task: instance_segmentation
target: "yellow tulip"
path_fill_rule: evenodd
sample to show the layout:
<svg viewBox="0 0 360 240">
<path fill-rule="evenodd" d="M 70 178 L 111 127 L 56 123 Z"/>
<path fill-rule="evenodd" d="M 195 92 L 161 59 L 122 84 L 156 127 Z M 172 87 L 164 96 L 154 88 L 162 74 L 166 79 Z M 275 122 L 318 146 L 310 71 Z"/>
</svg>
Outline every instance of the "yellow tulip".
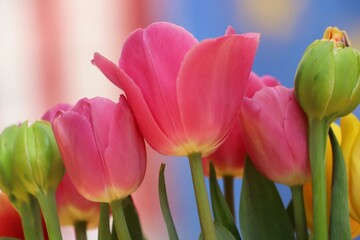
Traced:
<svg viewBox="0 0 360 240">
<path fill-rule="evenodd" d="M 329 138 L 327 139 L 326 158 L 326 173 L 327 203 L 327 207 L 328 217 L 330 214 L 330 203 L 331 195 L 332 173 L 332 150 Z M 312 186 L 311 182 L 304 185 L 303 189 L 304 195 L 304 202 L 306 214 L 306 218 L 307 224 L 310 230 L 313 231 L 313 218 L 312 195 Z M 343 138 L 345 138 L 343 131 L 337 124 L 333 123 L 331 126 L 336 136 L 339 143 L 342 143 L 342 141 L 347 141 Z M 360 235 L 360 224 L 350 217 L 350 221 L 351 227 L 352 239 Z M 360 130 L 360 123 L 359 128 Z"/>
<path fill-rule="evenodd" d="M 343 142 L 341 143 L 341 147 L 343 152 L 347 168 L 348 181 L 349 187 L 349 207 L 351 216 L 358 222 L 360 223 L 360 122 L 355 115 L 351 114 L 341 119 L 341 130 L 343 137 Z"/>
</svg>

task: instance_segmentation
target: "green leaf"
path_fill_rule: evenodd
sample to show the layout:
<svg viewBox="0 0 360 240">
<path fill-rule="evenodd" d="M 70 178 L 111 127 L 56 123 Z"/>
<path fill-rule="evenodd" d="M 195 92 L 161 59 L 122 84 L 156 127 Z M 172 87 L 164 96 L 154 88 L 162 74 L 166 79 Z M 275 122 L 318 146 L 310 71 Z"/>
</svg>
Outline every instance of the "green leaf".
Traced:
<svg viewBox="0 0 360 240">
<path fill-rule="evenodd" d="M 345 164 L 343 155 L 341 149 L 331 128 L 330 127 L 329 134 L 332 147 L 333 161 L 332 185 L 330 213 L 330 225 L 329 230 L 330 240 L 341 239 L 347 240 L 347 239 L 351 240 L 351 234 L 349 213 L 348 200 L 348 193 L 347 176 Z"/>
<path fill-rule="evenodd" d="M 287 206 L 286 211 L 289 218 L 289 219 L 294 231 L 295 231 L 295 224 L 294 209 L 293 200 L 292 198 Z"/>
<path fill-rule="evenodd" d="M 211 196 L 212 206 L 214 217 L 216 222 L 232 233 L 232 234 L 237 240 L 241 239 L 239 232 L 237 228 L 233 217 L 224 197 L 219 186 L 216 176 L 216 173 L 213 165 L 211 161 L 210 164 L 210 192 Z"/>
<path fill-rule="evenodd" d="M 294 239 L 294 233 L 290 221 L 278 192 L 274 183 L 270 181 L 257 172 L 250 159 L 247 156 L 245 167 L 240 200 L 240 226 L 242 237 L 247 240 L 256 240 L 260 239 L 275 240 L 285 239 L 284 240 Z"/>
<path fill-rule="evenodd" d="M 137 240 L 141 240 L 145 239 L 143 235 L 143 234 L 137 210 L 132 199 L 131 195 L 130 195 L 124 199 L 123 202 L 124 213 L 127 225 L 131 238 L 132 239 Z"/>
<path fill-rule="evenodd" d="M 167 195 L 165 180 L 164 174 L 165 168 L 165 164 L 161 164 L 159 174 L 159 179 L 158 186 L 160 202 L 161 208 L 166 225 L 168 233 L 169 239 L 172 240 L 177 240 L 179 239 L 177 233 L 172 217 L 170 209 L 168 200 Z"/>
<path fill-rule="evenodd" d="M 215 228 L 215 233 L 218 240 L 236 240 L 236 238 L 232 235 L 230 231 L 229 231 L 223 226 L 217 222 L 215 220 L 214 224 Z M 199 239 L 199 240 L 203 240 L 202 234 L 200 234 Z"/>
</svg>

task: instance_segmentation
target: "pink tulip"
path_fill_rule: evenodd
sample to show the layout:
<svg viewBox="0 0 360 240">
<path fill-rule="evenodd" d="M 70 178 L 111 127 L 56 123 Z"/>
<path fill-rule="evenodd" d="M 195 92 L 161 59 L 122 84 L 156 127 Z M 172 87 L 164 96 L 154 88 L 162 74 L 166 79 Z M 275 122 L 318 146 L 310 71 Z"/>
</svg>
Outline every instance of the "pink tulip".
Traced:
<svg viewBox="0 0 360 240">
<path fill-rule="evenodd" d="M 243 173 L 244 163 L 246 153 L 245 148 L 243 141 L 242 134 L 243 136 L 241 125 L 239 117 L 236 122 L 229 135 L 220 147 L 213 153 L 203 159 L 203 167 L 205 175 L 209 176 L 209 162 L 212 161 L 216 170 L 218 176 L 236 176 L 241 177 Z M 268 75 L 261 77 L 252 72 L 251 73 L 249 79 L 249 83 L 246 91 L 245 96 L 251 98 L 255 93 L 261 89 L 266 86 L 272 87 L 280 84 L 275 78 Z"/>
<path fill-rule="evenodd" d="M 99 202 L 111 202 L 126 197 L 137 189 L 141 183 L 145 174 L 146 160 L 145 144 L 136 124 L 130 109 L 124 96 L 121 96 L 118 104 L 116 104 L 107 99 L 101 98 L 95 98 L 90 100 L 85 98 L 80 100 L 70 111 L 58 113 L 52 123 L 55 136 L 68 174 L 72 182 L 79 193 L 89 200 Z"/>
<path fill-rule="evenodd" d="M 294 95 L 293 90 L 280 86 L 275 87 L 266 87 L 256 93 L 253 98 L 245 98 L 240 117 L 244 133 L 244 141 L 247 152 L 256 168 L 265 176 L 272 181 L 292 186 L 307 183 L 310 179 L 310 169 L 308 157 L 307 142 L 307 122 L 306 117 L 296 101 Z"/>
<path fill-rule="evenodd" d="M 228 28 L 226 36 L 224 36 L 199 42 L 186 30 L 174 24 L 163 22 L 157 22 L 144 29 L 138 29 L 129 36 L 124 45 L 118 66 L 117 66 L 96 52 L 92 62 L 116 85 L 124 90 L 144 137 L 153 148 L 162 154 L 180 156 L 189 155 L 193 153 L 200 153 L 204 156 L 214 151 L 222 142 L 234 124 L 239 113 L 259 39 L 259 34 L 251 33 L 241 35 L 235 34 L 233 28 Z"/>
</svg>

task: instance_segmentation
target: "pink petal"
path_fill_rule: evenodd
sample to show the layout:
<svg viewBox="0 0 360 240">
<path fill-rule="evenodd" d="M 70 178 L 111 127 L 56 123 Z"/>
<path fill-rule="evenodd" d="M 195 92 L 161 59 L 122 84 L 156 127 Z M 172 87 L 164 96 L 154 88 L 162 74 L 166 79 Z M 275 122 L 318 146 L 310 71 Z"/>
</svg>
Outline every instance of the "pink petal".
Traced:
<svg viewBox="0 0 360 240">
<path fill-rule="evenodd" d="M 123 87 L 124 91 L 140 128 L 145 138 L 151 146 L 153 148 L 163 154 L 167 154 L 171 155 L 173 152 L 169 150 L 176 148 L 174 146 L 174 145 L 159 127 L 148 107 L 142 94 L 140 89 L 134 82 L 123 70 L 118 68 L 115 64 L 111 62 L 99 54 L 95 54 L 92 63 L 98 67 L 104 74 L 106 76 L 119 87 Z"/>
<path fill-rule="evenodd" d="M 279 183 L 283 183 L 284 175 L 288 173 L 289 167 L 292 169 L 292 154 L 287 146 L 287 142 L 284 136 L 282 127 L 276 120 L 276 118 L 268 118 L 271 114 L 265 110 L 260 108 L 258 104 L 254 104 L 249 100 L 245 98 L 241 113 L 242 126 L 244 130 L 245 134 L 244 142 L 248 153 L 254 164 L 259 171 L 270 179 Z M 273 144 L 276 139 L 276 146 Z"/>
<path fill-rule="evenodd" d="M 310 168 L 308 156 L 307 127 L 307 120 L 306 116 L 298 104 L 295 98 L 293 90 L 289 90 L 290 97 L 289 106 L 285 115 L 284 126 L 284 130 L 290 149 L 293 154 L 294 169 L 300 172 L 309 174 L 298 174 L 301 178 L 297 181 L 300 183 L 305 183 L 310 177 Z"/>
<path fill-rule="evenodd" d="M 90 122 L 92 126 L 93 134 L 94 134 L 95 142 L 99 151 L 102 156 L 104 155 L 105 151 L 109 144 L 109 132 L 111 119 L 112 119 L 115 112 L 116 107 L 115 103 L 108 99 L 98 97 L 89 101 L 90 109 Z"/>
<path fill-rule="evenodd" d="M 182 124 L 180 118 L 177 100 L 176 84 L 176 80 L 180 67 L 185 55 L 198 41 L 187 31 L 181 27 L 170 23 L 160 22 L 151 25 L 145 29 L 139 29 L 130 35 L 124 45 L 119 63 L 119 67 L 124 70 L 139 88 L 144 99 L 157 124 L 167 137 L 173 141 L 177 145 L 184 141 Z"/>
<path fill-rule="evenodd" d="M 229 132 L 233 125 L 239 113 L 258 43 L 259 39 L 259 34 L 247 34 L 245 35 L 231 35 L 214 39 L 206 40 L 198 44 L 188 52 L 184 60 L 180 70 L 177 83 L 179 104 L 181 116 L 188 141 L 193 144 L 193 151 L 199 151 L 206 153 L 213 151 Z"/>
<path fill-rule="evenodd" d="M 276 79 L 272 77 L 267 75 L 262 77 L 260 77 L 256 74 L 253 72 L 251 72 L 249 77 L 249 81 L 247 89 L 245 95 L 247 97 L 252 98 L 256 92 L 267 86 L 272 87 L 280 85 L 280 84 Z"/>
<path fill-rule="evenodd" d="M 45 120 L 51 122 L 55 116 L 58 111 L 68 111 L 72 106 L 68 104 L 64 103 L 59 103 L 61 104 L 58 104 L 53 107 L 46 112 L 45 112 L 41 118 L 43 120 Z"/>
<path fill-rule="evenodd" d="M 225 35 L 229 35 L 236 34 L 236 33 L 235 29 L 231 26 L 228 26 L 226 30 Z"/>
<path fill-rule="evenodd" d="M 58 116 L 54 119 L 52 125 L 57 142 L 68 174 L 76 189 L 86 198 L 93 201 L 105 201 L 108 197 L 106 189 L 107 185 L 106 174 L 101 163 L 100 156 L 97 148 L 89 121 L 78 113 L 71 111 L 69 111 Z"/>
<path fill-rule="evenodd" d="M 115 113 L 111 120 L 110 124 L 109 139 L 108 138 L 109 144 L 105 152 L 105 162 L 114 192 L 112 193 L 118 198 L 122 198 L 134 192 L 139 186 L 144 178 L 146 167 L 146 152 L 143 138 L 137 126 L 134 118 L 124 96 L 121 96 L 119 103 L 117 104 Z"/>
</svg>

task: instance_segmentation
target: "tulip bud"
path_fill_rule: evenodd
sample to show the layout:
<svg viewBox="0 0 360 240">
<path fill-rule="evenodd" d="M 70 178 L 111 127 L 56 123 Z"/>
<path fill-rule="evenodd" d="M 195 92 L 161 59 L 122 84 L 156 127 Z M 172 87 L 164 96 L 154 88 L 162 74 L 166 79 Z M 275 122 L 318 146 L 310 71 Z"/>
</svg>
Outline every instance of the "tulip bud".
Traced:
<svg viewBox="0 0 360 240">
<path fill-rule="evenodd" d="M 296 98 L 306 114 L 311 119 L 315 118 L 329 120 L 330 122 L 353 111 L 360 102 L 360 88 L 359 84 L 360 80 L 359 76 L 360 70 L 360 52 L 350 47 L 350 43 L 345 32 L 333 27 L 328 27 L 325 32 L 323 39 L 314 41 L 306 50 L 298 66 L 295 78 L 295 90 Z"/>
<path fill-rule="evenodd" d="M 14 172 L 17 172 L 20 182 L 16 184 L 22 184 L 30 194 L 36 195 L 36 193 L 40 190 L 46 193 L 50 190 L 54 190 L 57 186 L 62 178 L 64 173 L 64 169 L 61 157 L 51 127 L 50 123 L 43 121 L 37 121 L 29 127 L 27 121 L 20 126 L 19 133 L 15 142 L 13 168 Z"/>
<path fill-rule="evenodd" d="M 18 175 L 13 173 L 13 168 L 14 144 L 19 132 L 19 127 L 15 125 L 12 125 L 3 130 L 0 136 L 0 189 L 6 193 L 10 197 L 14 203 L 17 201 L 21 201 L 28 202 L 28 194 L 26 190 L 21 186 L 14 187 L 18 181 Z"/>
</svg>

